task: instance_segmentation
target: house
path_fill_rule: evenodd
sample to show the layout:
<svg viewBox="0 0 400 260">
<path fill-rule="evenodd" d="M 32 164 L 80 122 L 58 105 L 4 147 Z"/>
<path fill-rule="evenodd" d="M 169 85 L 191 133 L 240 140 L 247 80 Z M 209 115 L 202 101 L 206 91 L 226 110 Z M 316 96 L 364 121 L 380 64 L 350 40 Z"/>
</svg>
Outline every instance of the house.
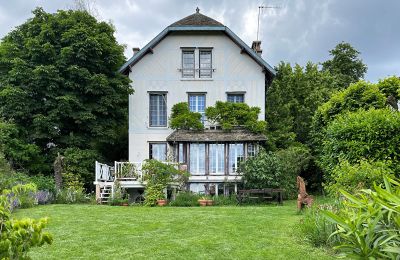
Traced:
<svg viewBox="0 0 400 260">
<path fill-rule="evenodd" d="M 168 26 L 145 46 L 141 49 L 133 48 L 134 55 L 120 68 L 120 72 L 131 78 L 135 93 L 129 96 L 129 162 L 140 164 L 146 159 L 156 159 L 162 161 L 175 161 L 186 165 L 190 175 L 188 188 L 195 192 L 227 195 L 236 192 L 240 177 L 236 172 L 239 161 L 256 154 L 258 144 L 265 141 L 265 136 L 240 129 L 235 129 L 230 132 L 224 132 L 204 119 L 205 107 L 212 105 L 217 101 L 244 102 L 251 106 L 258 106 L 261 110 L 259 120 L 265 120 L 265 92 L 273 79 L 275 71 L 261 56 L 261 41 L 254 41 L 251 48 L 227 27 L 215 20 L 202 14 L 197 7 L 196 12 Z M 203 114 L 205 130 L 200 132 L 179 130 L 175 131 L 169 128 L 169 118 L 172 106 L 180 102 L 188 102 L 190 110 Z M 138 183 L 127 183 L 125 187 L 136 189 L 144 188 Z M 115 172 L 120 167 L 116 163 Z"/>
</svg>

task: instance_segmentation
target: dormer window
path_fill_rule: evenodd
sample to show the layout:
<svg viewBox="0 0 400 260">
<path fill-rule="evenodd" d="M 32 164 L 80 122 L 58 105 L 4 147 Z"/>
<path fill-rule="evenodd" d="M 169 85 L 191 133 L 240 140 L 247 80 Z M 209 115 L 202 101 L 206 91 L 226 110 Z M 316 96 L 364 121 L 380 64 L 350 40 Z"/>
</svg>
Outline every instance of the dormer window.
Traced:
<svg viewBox="0 0 400 260">
<path fill-rule="evenodd" d="M 199 78 L 211 78 L 212 76 L 212 51 L 210 50 L 204 50 L 200 49 L 199 52 Z"/>
<path fill-rule="evenodd" d="M 182 50 L 182 77 L 185 78 L 194 78 L 195 76 L 195 50 Z"/>
</svg>

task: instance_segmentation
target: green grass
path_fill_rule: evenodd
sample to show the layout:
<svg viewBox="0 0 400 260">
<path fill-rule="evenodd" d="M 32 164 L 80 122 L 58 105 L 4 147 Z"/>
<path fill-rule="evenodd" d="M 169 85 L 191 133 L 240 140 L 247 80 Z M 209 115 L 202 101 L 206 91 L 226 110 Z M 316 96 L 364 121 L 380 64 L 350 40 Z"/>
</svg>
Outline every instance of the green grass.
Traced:
<svg viewBox="0 0 400 260">
<path fill-rule="evenodd" d="M 300 221 L 301 216 L 296 213 L 295 203 L 291 201 L 281 206 L 209 207 L 178 208 L 172 207 L 159 208 L 133 207 L 119 207 L 88 205 L 50 205 L 18 210 L 15 216 L 36 218 L 47 216 L 51 219 L 47 229 L 54 235 L 54 244 L 32 249 L 30 256 L 34 259 L 332 259 L 333 255 L 325 249 L 313 247 L 298 236 L 295 230 Z"/>
</svg>

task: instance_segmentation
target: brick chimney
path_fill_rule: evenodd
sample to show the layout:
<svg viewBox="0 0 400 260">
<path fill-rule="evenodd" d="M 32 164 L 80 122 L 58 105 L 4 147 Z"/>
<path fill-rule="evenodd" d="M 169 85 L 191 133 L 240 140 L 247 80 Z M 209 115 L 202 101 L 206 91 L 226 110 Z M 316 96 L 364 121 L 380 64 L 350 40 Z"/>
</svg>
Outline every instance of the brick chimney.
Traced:
<svg viewBox="0 0 400 260">
<path fill-rule="evenodd" d="M 261 41 L 253 41 L 252 43 L 252 47 L 251 47 L 260 57 L 262 53 L 261 45 Z"/>
<path fill-rule="evenodd" d="M 133 55 L 134 55 L 141 50 L 139 49 L 141 48 L 135 47 L 133 47 L 132 50 L 133 51 Z"/>
</svg>

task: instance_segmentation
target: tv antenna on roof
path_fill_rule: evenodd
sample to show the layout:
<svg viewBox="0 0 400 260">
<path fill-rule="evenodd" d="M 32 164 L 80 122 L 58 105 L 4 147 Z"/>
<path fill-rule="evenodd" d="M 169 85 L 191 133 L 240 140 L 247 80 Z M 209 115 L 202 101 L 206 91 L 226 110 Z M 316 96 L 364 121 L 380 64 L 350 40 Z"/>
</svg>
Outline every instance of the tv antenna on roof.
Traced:
<svg viewBox="0 0 400 260">
<path fill-rule="evenodd" d="M 259 32 L 260 18 L 260 14 L 262 9 L 278 9 L 282 7 L 278 6 L 268 6 L 260 5 L 262 6 L 258 6 L 258 17 L 257 32 L 257 40 L 258 42 Z"/>
</svg>

